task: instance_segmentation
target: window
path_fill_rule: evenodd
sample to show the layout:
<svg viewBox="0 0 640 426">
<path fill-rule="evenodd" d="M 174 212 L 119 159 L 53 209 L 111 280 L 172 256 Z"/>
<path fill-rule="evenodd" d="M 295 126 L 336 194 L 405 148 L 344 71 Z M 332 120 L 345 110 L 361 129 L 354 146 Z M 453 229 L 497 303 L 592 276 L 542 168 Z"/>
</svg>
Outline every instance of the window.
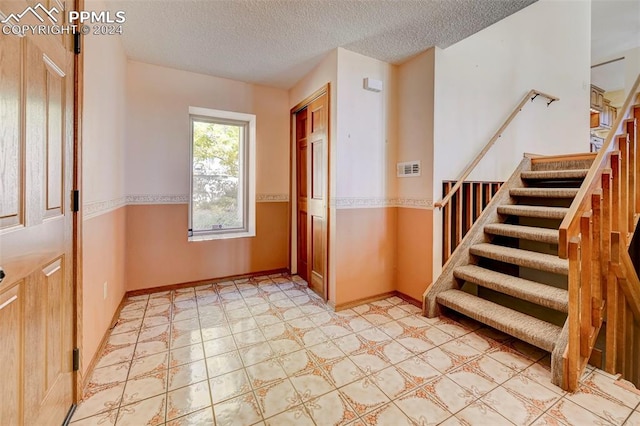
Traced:
<svg viewBox="0 0 640 426">
<path fill-rule="evenodd" d="M 190 107 L 191 170 L 189 216 L 189 241 L 224 238 L 255 237 L 255 115 Z"/>
</svg>

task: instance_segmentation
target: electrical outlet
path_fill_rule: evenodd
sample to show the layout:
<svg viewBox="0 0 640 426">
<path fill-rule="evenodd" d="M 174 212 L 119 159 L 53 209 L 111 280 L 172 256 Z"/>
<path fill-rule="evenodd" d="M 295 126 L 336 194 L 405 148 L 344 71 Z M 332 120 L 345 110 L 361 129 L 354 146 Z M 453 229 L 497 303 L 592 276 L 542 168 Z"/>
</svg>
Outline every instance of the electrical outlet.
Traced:
<svg viewBox="0 0 640 426">
<path fill-rule="evenodd" d="M 105 301 L 107 299 L 108 289 L 108 283 L 105 281 L 103 285 L 103 297 Z"/>
</svg>

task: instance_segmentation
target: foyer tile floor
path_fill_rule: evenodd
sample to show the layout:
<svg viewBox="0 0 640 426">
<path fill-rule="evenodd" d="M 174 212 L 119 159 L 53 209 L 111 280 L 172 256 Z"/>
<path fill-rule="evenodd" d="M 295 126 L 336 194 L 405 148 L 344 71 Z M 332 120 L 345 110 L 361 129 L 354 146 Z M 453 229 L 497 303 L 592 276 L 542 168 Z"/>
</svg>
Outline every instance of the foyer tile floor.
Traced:
<svg viewBox="0 0 640 426">
<path fill-rule="evenodd" d="M 469 320 L 421 317 L 419 309 L 395 297 L 335 313 L 313 294 L 299 277 L 273 275 L 128 298 L 94 372 L 83 400 L 74 414 L 72 425 L 301 425 L 504 425 L 640 425 L 640 395 L 623 389 L 606 373 L 590 368 L 584 374 L 579 392 L 570 395 L 550 383 L 548 354 Z"/>
</svg>

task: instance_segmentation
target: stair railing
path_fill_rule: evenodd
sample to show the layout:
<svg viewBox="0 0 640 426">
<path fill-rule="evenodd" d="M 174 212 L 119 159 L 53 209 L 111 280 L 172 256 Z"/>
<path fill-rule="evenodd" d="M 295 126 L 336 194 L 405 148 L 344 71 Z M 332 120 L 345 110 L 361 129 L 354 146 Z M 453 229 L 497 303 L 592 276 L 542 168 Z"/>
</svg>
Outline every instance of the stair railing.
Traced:
<svg viewBox="0 0 640 426">
<path fill-rule="evenodd" d="M 461 238 L 452 240 L 446 236 L 451 234 L 452 225 L 455 223 L 462 223 L 463 209 L 458 209 L 454 212 L 449 203 L 453 197 L 461 197 L 461 187 L 470 174 L 504 132 L 528 101 L 532 101 L 539 96 L 548 99 L 547 106 L 560 99 L 537 90 L 532 89 L 526 94 L 478 155 L 469 163 L 460 176 L 456 179 L 456 183 L 451 187 L 441 200 L 433 205 L 438 208 L 444 208 L 443 213 L 443 263 L 446 263 L 457 246 L 460 242 Z"/>
<path fill-rule="evenodd" d="M 569 258 L 569 310 L 568 315 L 569 339 L 564 356 L 565 369 L 564 388 L 573 391 L 577 389 L 580 376 L 590 358 L 601 327 L 606 321 L 605 370 L 611 373 L 622 373 L 627 380 L 640 385 L 640 283 L 627 248 L 636 227 L 640 211 L 640 105 L 632 105 L 640 87 L 640 74 L 634 84 L 602 146 L 559 228 L 559 240 L 558 253 L 561 258 Z"/>
</svg>

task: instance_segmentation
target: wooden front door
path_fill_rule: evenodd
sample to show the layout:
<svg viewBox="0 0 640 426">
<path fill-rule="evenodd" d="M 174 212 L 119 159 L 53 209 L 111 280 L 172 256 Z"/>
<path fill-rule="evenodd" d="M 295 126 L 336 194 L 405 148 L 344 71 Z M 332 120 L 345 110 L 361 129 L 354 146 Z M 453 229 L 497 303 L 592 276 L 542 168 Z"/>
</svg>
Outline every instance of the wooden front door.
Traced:
<svg viewBox="0 0 640 426">
<path fill-rule="evenodd" d="M 327 205 L 328 183 L 328 129 L 329 125 L 328 102 L 328 96 L 325 92 L 296 113 L 296 150 L 297 204 L 297 244 L 298 274 L 306 280 L 311 288 L 326 300 L 328 296 L 327 289 L 327 254 L 328 228 Z"/>
<path fill-rule="evenodd" d="M 5 275 L 0 284 L 0 419 L 0 425 L 61 425 L 73 401 L 74 377 L 72 360 L 74 343 L 74 319 L 73 252 L 73 213 L 71 209 L 74 157 L 73 131 L 74 91 L 73 59 L 71 36 L 53 35 L 33 35 L 28 33 L 21 36 L 0 34 L 0 263 Z M 4 16 L 23 11 L 34 2 L 0 1 L 0 10 Z M 61 6 L 58 1 L 43 2 L 44 7 Z M 23 24 L 35 19 L 31 14 L 25 14 Z"/>
</svg>

